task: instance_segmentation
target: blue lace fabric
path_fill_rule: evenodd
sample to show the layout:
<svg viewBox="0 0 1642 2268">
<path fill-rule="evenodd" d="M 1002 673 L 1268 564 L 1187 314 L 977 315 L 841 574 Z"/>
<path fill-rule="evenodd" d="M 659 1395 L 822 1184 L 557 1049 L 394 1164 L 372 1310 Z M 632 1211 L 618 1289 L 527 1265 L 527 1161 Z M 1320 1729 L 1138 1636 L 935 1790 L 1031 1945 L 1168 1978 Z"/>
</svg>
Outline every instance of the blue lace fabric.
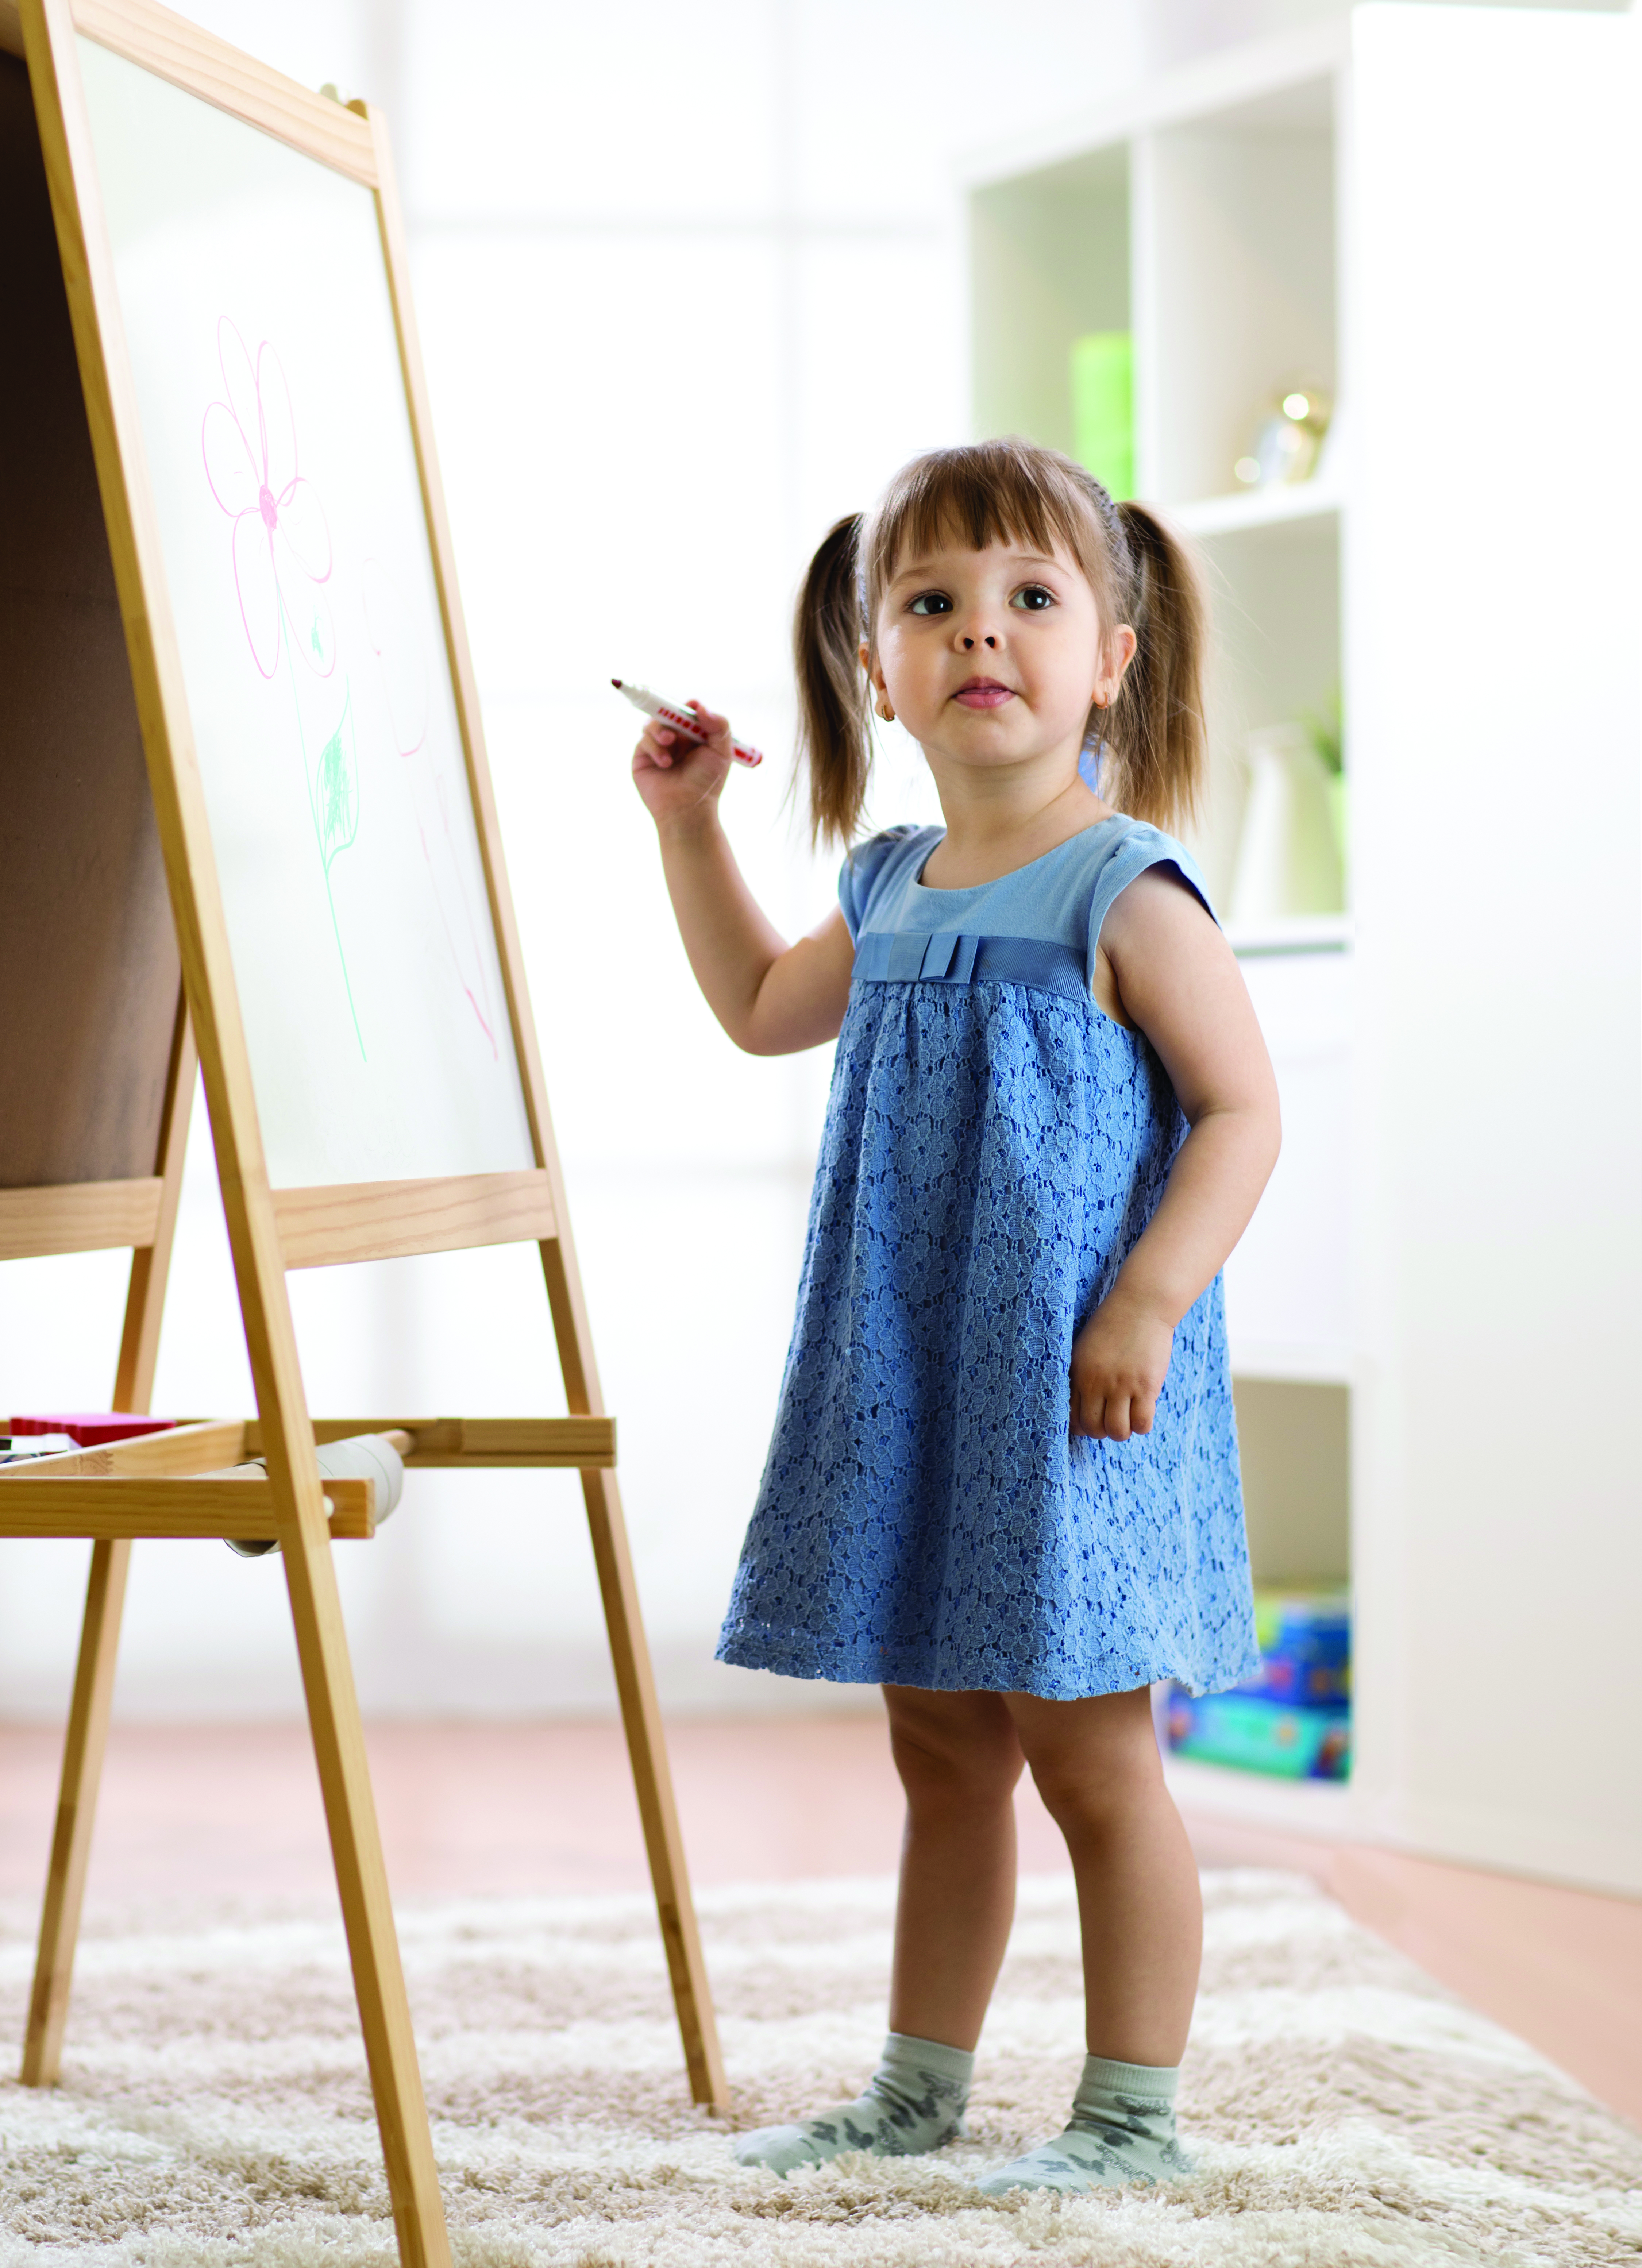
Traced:
<svg viewBox="0 0 1642 2268">
<path fill-rule="evenodd" d="M 929 889 L 918 879 L 941 831 L 895 828 L 856 849 L 840 880 L 840 900 L 858 948 L 857 973 L 839 1041 L 776 1429 L 718 1651 L 720 1660 L 799 1677 L 1075 1698 L 1175 1677 L 1196 1693 L 1230 1688 L 1258 1667 L 1221 1282 L 1218 1278 L 1179 1324 L 1152 1432 L 1120 1444 L 1069 1435 L 1071 1341 L 1152 1218 L 1187 1127 L 1167 1074 L 1147 1041 L 1103 1015 L 1087 990 L 1101 923 L 1119 892 L 1148 867 L 1162 865 L 1209 902 L 1189 853 L 1157 829 L 1116 816 L 998 882 L 964 890 Z M 1085 969 L 1079 993 L 986 976 L 987 964 L 1029 968 L 1035 942 L 1049 968 L 1075 946 Z"/>
</svg>

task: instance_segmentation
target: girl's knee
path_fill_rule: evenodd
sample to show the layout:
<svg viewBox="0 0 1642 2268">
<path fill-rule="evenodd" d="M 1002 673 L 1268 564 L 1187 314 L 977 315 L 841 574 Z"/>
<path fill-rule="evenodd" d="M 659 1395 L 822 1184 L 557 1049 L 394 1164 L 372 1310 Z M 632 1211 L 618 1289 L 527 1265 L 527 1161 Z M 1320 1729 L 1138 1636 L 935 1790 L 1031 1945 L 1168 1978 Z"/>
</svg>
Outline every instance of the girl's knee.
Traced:
<svg viewBox="0 0 1642 2268">
<path fill-rule="evenodd" d="M 910 1802 L 949 1800 L 974 1805 L 1008 1800 L 1025 1765 L 1020 1742 L 1005 1709 L 961 1706 L 968 1702 L 990 1703 L 995 1696 L 919 1695 L 911 1700 L 890 1699 L 891 1750 L 897 1772 Z"/>
<path fill-rule="evenodd" d="M 1041 1703 L 1020 1714 L 1020 1738 L 1037 1792 L 1052 1817 L 1062 1826 L 1116 1822 L 1138 1805 L 1148 1804 L 1166 1791 L 1148 1703 L 1133 1695 L 1120 1695 L 1065 1704 Z"/>
</svg>

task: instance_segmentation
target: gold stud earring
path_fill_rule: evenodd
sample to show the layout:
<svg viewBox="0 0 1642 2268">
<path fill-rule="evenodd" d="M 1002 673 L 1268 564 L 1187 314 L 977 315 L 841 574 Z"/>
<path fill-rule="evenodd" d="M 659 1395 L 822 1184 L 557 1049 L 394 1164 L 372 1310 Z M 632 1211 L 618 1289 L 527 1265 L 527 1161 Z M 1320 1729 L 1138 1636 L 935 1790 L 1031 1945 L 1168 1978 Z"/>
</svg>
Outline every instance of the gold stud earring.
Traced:
<svg viewBox="0 0 1642 2268">
<path fill-rule="evenodd" d="M 895 712 L 887 697 L 881 696 L 876 704 L 876 713 L 882 721 L 890 722 L 895 720 Z"/>
</svg>

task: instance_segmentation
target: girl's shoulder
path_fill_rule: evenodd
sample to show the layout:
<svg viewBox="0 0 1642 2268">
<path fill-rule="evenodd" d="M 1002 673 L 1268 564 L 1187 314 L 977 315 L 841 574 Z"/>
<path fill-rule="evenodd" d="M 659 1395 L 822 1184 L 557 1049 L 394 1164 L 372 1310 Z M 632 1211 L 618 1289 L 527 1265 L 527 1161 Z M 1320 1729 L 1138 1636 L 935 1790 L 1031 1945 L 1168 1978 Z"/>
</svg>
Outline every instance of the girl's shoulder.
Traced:
<svg viewBox="0 0 1642 2268">
<path fill-rule="evenodd" d="M 1087 951 L 1091 966 L 1101 924 L 1123 890 L 1153 866 L 1167 870 L 1212 913 L 1206 884 L 1191 854 L 1177 840 L 1150 823 L 1116 813 L 1068 838 L 1034 862 L 968 894 L 965 924 L 991 932 L 1042 939 Z"/>
<path fill-rule="evenodd" d="M 1105 836 L 1108 838 L 1098 844 L 1091 839 L 1088 877 L 1087 946 L 1091 967 L 1103 922 L 1119 896 L 1141 874 L 1157 866 L 1169 871 L 1201 902 L 1211 919 L 1218 920 L 1205 879 L 1191 853 L 1175 838 L 1152 824 L 1119 814 L 1120 823 L 1090 830 L 1091 837 Z"/>
<path fill-rule="evenodd" d="M 838 900 L 852 939 L 858 939 L 874 901 L 881 901 L 884 892 L 919 871 L 945 832 L 940 827 L 902 824 L 887 828 L 851 847 L 838 876 Z"/>
</svg>

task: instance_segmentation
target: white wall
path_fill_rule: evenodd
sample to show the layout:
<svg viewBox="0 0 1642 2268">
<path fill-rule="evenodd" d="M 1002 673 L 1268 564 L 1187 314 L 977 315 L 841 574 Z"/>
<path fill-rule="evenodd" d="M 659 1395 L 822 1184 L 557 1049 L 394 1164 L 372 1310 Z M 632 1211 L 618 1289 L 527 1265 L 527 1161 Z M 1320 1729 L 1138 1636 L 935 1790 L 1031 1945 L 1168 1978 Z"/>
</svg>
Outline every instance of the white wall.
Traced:
<svg viewBox="0 0 1642 2268">
<path fill-rule="evenodd" d="M 718 701 L 778 761 L 729 783 L 729 824 L 771 913 L 795 931 L 826 912 L 833 864 L 804 854 L 783 806 L 789 598 L 809 550 L 833 516 L 865 504 L 903 457 L 966 427 L 954 152 L 1109 92 L 1139 70 L 1324 12 L 1329 0 L 1045 0 L 1029 11 L 954 0 L 935 11 L 911 0 L 466 0 L 460 10 L 389 0 L 195 0 L 192 14 L 300 79 L 370 93 L 394 121 L 435 412 L 515 895 L 609 1403 L 617 1412 L 638 1575 L 665 1698 L 676 1707 L 839 1706 L 843 1692 L 716 1668 L 710 1653 L 767 1440 L 787 1329 L 828 1064 L 740 1058 L 701 1006 L 676 946 L 646 820 L 625 777 L 632 718 L 603 682 L 614 672 Z M 365 1705 L 409 1712 L 606 1708 L 612 1698 L 574 1476 L 416 1475 L 402 1514 L 378 1542 L 338 1550 Z M 292 1278 L 310 1400 L 317 1411 L 539 1411 L 562 1405 L 534 1256 L 509 1250 Z M 117 1706 L 130 1715 L 284 1713 L 299 1708 L 278 1562 L 241 1563 L 219 1546 L 147 1544 L 136 1552 Z M 117 1255 L 0 1266 L 0 1405 L 100 1404 L 111 1381 L 125 1269 Z M 249 1388 L 202 1111 L 195 1123 L 156 1406 L 189 1415 L 248 1409 Z M 0 1562 L 0 1714 L 57 1714 L 67 1694 L 85 1550 L 8 1542 Z M 902 748 L 874 802 L 881 819 L 923 814 L 928 794 Z"/>
</svg>

